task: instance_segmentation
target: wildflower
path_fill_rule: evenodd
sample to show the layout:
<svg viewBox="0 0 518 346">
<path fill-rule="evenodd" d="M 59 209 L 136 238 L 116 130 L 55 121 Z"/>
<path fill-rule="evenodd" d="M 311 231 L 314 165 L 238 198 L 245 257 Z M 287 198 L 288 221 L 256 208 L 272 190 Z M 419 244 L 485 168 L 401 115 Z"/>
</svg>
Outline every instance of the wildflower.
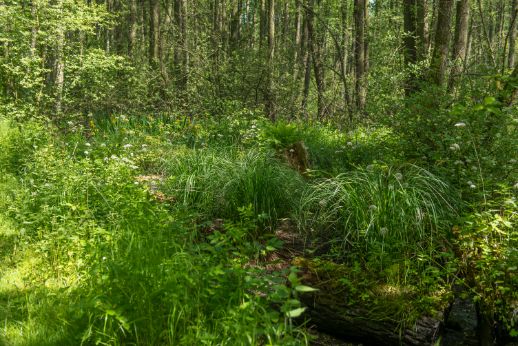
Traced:
<svg viewBox="0 0 518 346">
<path fill-rule="evenodd" d="M 463 122 L 459 122 L 454 125 L 456 127 L 462 128 L 460 127 L 464 127 L 467 125 Z"/>
<path fill-rule="evenodd" d="M 102 147 L 106 147 L 106 143 L 102 143 L 101 146 Z"/>
<path fill-rule="evenodd" d="M 251 126 L 252 129 L 256 129 L 256 125 L 255 124 Z"/>
<path fill-rule="evenodd" d="M 347 146 L 353 146 L 353 143 L 349 141 L 347 142 Z"/>
<path fill-rule="evenodd" d="M 518 190 L 518 182 L 513 185 L 513 189 Z"/>
<path fill-rule="evenodd" d="M 102 259 L 104 261 L 108 258 L 105 256 L 103 256 Z"/>
<path fill-rule="evenodd" d="M 398 172 L 399 173 L 397 173 L 394 175 L 397 180 L 400 181 L 403 179 L 403 175 L 402 174 Z"/>
<path fill-rule="evenodd" d="M 509 161 L 510 164 L 514 164 L 518 161 L 516 159 L 512 159 L 510 160 Z"/>
<path fill-rule="evenodd" d="M 88 141 L 87 143 L 86 141 L 85 146 L 90 147 L 91 145 Z"/>
<path fill-rule="evenodd" d="M 119 158 L 115 155 L 111 155 L 110 159 L 111 158 L 112 160 L 116 160 Z"/>
<path fill-rule="evenodd" d="M 128 149 L 132 147 L 132 144 L 128 144 L 130 143 L 126 144 L 122 147 L 125 149 Z"/>
<path fill-rule="evenodd" d="M 85 149 L 84 154 L 88 156 L 90 153 L 87 149 L 86 151 Z"/>
<path fill-rule="evenodd" d="M 461 165 L 464 163 L 462 161 L 458 160 L 453 163 L 456 165 Z"/>
<path fill-rule="evenodd" d="M 374 211 L 377 210 L 377 206 L 375 205 L 370 205 L 369 208 L 370 211 Z"/>
<path fill-rule="evenodd" d="M 291 153 L 295 152 L 295 151 L 293 148 L 288 151 Z"/>
<path fill-rule="evenodd" d="M 388 231 L 389 230 L 385 227 L 382 227 L 380 230 L 381 235 L 384 236 L 385 236 Z"/>
<path fill-rule="evenodd" d="M 455 143 L 453 144 L 448 148 L 453 151 L 457 151 L 461 149 L 460 148 L 459 144 Z"/>
</svg>

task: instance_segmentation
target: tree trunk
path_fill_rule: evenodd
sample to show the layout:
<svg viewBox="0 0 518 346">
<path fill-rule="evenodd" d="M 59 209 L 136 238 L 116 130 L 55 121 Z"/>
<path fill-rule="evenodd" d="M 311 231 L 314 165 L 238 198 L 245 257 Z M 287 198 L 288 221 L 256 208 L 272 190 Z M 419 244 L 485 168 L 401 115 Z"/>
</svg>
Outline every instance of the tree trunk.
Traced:
<svg viewBox="0 0 518 346">
<path fill-rule="evenodd" d="M 149 40 L 149 61 L 150 65 L 155 67 L 158 66 L 160 49 L 159 51 L 160 41 L 160 4 L 159 0 L 149 0 L 150 9 Z"/>
<path fill-rule="evenodd" d="M 450 40 L 451 24 L 452 10 L 453 0 L 439 0 L 438 10 L 437 27 L 435 37 L 435 45 L 432 57 L 430 75 L 430 79 L 436 86 L 442 86 L 444 82 L 446 73 L 448 58 L 449 44 Z"/>
<path fill-rule="evenodd" d="M 275 107 L 273 87 L 273 80 L 275 49 L 275 0 L 269 0 L 268 7 L 268 57 L 267 61 L 268 77 L 266 99 L 266 112 L 268 117 L 273 121 L 275 121 Z"/>
<path fill-rule="evenodd" d="M 510 25 L 509 30 L 509 43 L 508 64 L 508 68 L 513 69 L 515 65 L 516 53 L 516 42 L 518 30 L 518 0 L 513 0 L 512 7 L 512 12 Z"/>
<path fill-rule="evenodd" d="M 317 89 L 317 110 L 318 118 L 321 119 L 325 117 L 325 101 L 324 99 L 325 85 L 323 68 L 321 59 L 320 48 L 317 48 L 315 31 L 314 24 L 314 11 L 313 0 L 309 0 L 307 6 L 307 14 L 308 42 L 308 48 L 311 55 L 311 59 L 313 63 L 313 67 L 315 78 L 316 85 Z"/>
<path fill-rule="evenodd" d="M 61 116 L 63 111 L 62 106 L 64 83 L 64 67 L 65 69 L 64 58 L 65 34 L 63 25 L 59 22 L 57 31 L 56 44 L 54 67 L 54 76 L 55 98 L 55 113 L 58 118 Z M 63 14 L 63 0 L 56 0 L 56 6 L 59 10 L 61 17 Z"/>
<path fill-rule="evenodd" d="M 135 53 L 137 34 L 137 13 L 138 9 L 137 4 L 137 0 L 130 0 L 129 30 L 128 35 L 128 54 L 130 58 L 135 59 L 136 57 L 136 51 Z"/>
<path fill-rule="evenodd" d="M 455 33 L 452 56 L 453 65 L 450 76 L 448 89 L 453 90 L 456 81 L 462 72 L 467 51 L 468 35 L 469 26 L 470 8 L 469 0 L 459 0 L 457 3 Z"/>
<path fill-rule="evenodd" d="M 365 86 L 366 82 L 365 69 L 365 14 L 366 0 L 354 0 L 354 11 L 355 33 L 355 66 L 356 88 L 356 104 L 358 112 L 364 113 L 366 98 L 366 90 Z"/>
<path fill-rule="evenodd" d="M 37 13 L 38 11 L 36 2 L 33 0 L 31 4 L 31 18 L 33 22 L 31 30 L 31 37 L 30 54 L 31 58 L 35 56 L 37 42 L 38 28 L 38 15 Z"/>
<path fill-rule="evenodd" d="M 405 65 L 408 71 L 410 71 L 404 86 L 406 95 L 409 96 L 417 90 L 417 77 L 414 72 L 417 61 L 417 49 L 416 38 L 417 34 L 416 21 L 416 0 L 404 0 L 403 3 L 404 25 L 404 55 Z"/>
<path fill-rule="evenodd" d="M 416 0 L 416 22 L 417 46 L 418 60 L 421 61 L 425 59 L 428 55 L 429 43 L 429 35 L 428 12 L 428 7 L 427 0 Z"/>
</svg>

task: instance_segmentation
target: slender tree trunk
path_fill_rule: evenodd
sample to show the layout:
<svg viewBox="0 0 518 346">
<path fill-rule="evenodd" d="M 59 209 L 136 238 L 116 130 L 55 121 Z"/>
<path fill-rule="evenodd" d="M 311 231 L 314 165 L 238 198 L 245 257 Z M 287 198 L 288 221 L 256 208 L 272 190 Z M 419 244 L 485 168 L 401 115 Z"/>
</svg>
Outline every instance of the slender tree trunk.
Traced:
<svg viewBox="0 0 518 346">
<path fill-rule="evenodd" d="M 268 77 L 266 101 L 266 112 L 269 118 L 274 122 L 276 117 L 275 112 L 275 105 L 273 87 L 273 80 L 275 49 L 275 0 L 269 0 L 268 9 L 268 68 Z"/>
<path fill-rule="evenodd" d="M 355 32 L 355 66 L 356 88 L 356 102 L 357 110 L 361 113 L 363 113 L 365 108 L 366 97 L 365 78 L 366 80 L 365 71 L 365 12 L 366 0 L 354 0 L 354 10 Z"/>
<path fill-rule="evenodd" d="M 184 91 L 187 91 L 188 87 L 190 70 L 190 62 L 188 28 L 188 0 L 181 0 L 181 7 L 182 25 L 181 29 L 182 43 L 183 54 L 182 58 L 183 62 L 183 66 L 182 73 L 183 73 L 182 84 Z"/>
<path fill-rule="evenodd" d="M 54 71 L 55 103 L 55 112 L 58 119 L 61 117 L 63 111 L 62 106 L 63 97 L 64 81 L 64 70 L 65 66 L 64 59 L 65 33 L 63 25 L 59 22 L 56 40 L 56 46 L 54 67 Z M 63 0 L 56 0 L 56 6 L 59 10 L 61 17 L 63 14 Z"/>
<path fill-rule="evenodd" d="M 306 15 L 304 22 L 304 42 L 302 46 L 303 48 L 303 56 L 304 76 L 304 80 L 302 100 L 301 108 L 304 115 L 305 119 L 309 119 L 307 107 L 309 95 L 310 86 L 311 78 L 311 56 L 308 48 L 309 44 L 308 23 L 308 19 Z"/>
<path fill-rule="evenodd" d="M 325 116 L 325 108 L 324 91 L 325 93 L 324 77 L 321 58 L 320 49 L 315 46 L 317 46 L 315 30 L 314 25 L 314 11 L 313 0 L 309 0 L 307 6 L 307 17 L 308 39 L 308 48 L 311 55 L 311 59 L 313 63 L 313 67 L 315 78 L 316 85 L 317 89 L 317 110 L 318 118 L 321 119 Z"/>
<path fill-rule="evenodd" d="M 469 0 L 460 0 L 457 2 L 456 15 L 455 35 L 454 39 L 452 57 L 453 66 L 451 71 L 448 89 L 453 90 L 456 81 L 462 72 L 467 51 L 468 35 L 469 26 L 470 8 Z"/>
<path fill-rule="evenodd" d="M 260 14 L 259 36 L 259 44 L 262 48 L 264 36 L 265 38 L 267 34 L 267 20 L 268 22 L 267 13 L 267 0 L 260 0 L 259 8 Z"/>
<path fill-rule="evenodd" d="M 508 64 L 508 68 L 513 69 L 515 65 L 516 53 L 516 42 L 518 30 L 518 0 L 513 0 L 512 6 L 511 19 L 509 30 L 509 43 Z"/>
<path fill-rule="evenodd" d="M 435 45 L 432 57 L 430 78 L 433 83 L 439 86 L 443 85 L 445 78 L 447 66 L 451 27 L 452 8 L 453 0 L 439 0 L 437 27 L 435 37 Z"/>
<path fill-rule="evenodd" d="M 299 69 L 299 53 L 301 44 L 302 36 L 302 11 L 301 0 L 296 0 L 296 15 L 295 20 L 296 18 L 295 27 L 295 45 L 293 53 L 293 71 L 294 81 L 298 81 Z"/>
<path fill-rule="evenodd" d="M 429 35 L 428 12 L 428 7 L 427 0 L 416 0 L 416 18 L 417 50 L 418 60 L 420 61 L 426 58 L 428 54 L 429 44 Z"/>
<path fill-rule="evenodd" d="M 149 0 L 150 9 L 149 40 L 149 62 L 151 66 L 158 66 L 160 50 L 159 51 L 160 41 L 160 4 L 159 0 Z"/>
<path fill-rule="evenodd" d="M 38 26 L 38 11 L 36 2 L 33 0 L 31 4 L 31 18 L 33 22 L 31 30 L 31 37 L 30 54 L 31 58 L 35 56 L 36 48 L 37 44 Z"/>
<path fill-rule="evenodd" d="M 137 4 L 137 0 L 130 0 L 129 28 L 128 37 L 128 54 L 132 59 L 136 59 L 136 52 L 135 52 L 137 36 L 137 13 L 138 9 Z"/>
<path fill-rule="evenodd" d="M 404 0 L 403 3 L 404 25 L 404 53 L 405 65 L 410 72 L 405 84 L 405 93 L 408 97 L 417 90 L 417 77 L 414 72 L 417 61 L 417 44 L 416 39 L 417 33 L 416 22 L 416 12 L 417 10 L 416 5 L 416 0 Z"/>
</svg>

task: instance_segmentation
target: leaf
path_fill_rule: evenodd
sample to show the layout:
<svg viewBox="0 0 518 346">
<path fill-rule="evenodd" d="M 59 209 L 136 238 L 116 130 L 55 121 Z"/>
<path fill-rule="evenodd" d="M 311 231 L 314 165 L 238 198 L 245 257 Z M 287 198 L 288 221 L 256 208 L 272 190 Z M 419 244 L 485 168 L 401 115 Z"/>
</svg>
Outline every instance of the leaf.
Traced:
<svg viewBox="0 0 518 346">
<path fill-rule="evenodd" d="M 290 311 L 286 313 L 287 317 L 291 318 L 295 318 L 300 316 L 306 309 L 306 307 L 302 307 Z"/>
<path fill-rule="evenodd" d="M 313 292 L 318 291 L 318 289 L 303 285 L 299 285 L 295 287 L 295 290 L 299 292 Z"/>
</svg>

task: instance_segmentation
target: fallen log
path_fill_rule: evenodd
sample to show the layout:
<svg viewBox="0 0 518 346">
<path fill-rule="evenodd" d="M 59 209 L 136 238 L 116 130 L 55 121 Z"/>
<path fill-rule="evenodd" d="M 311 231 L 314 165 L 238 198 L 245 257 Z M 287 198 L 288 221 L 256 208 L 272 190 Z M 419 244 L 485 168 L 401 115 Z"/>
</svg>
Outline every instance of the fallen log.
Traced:
<svg viewBox="0 0 518 346">
<path fill-rule="evenodd" d="M 307 308 L 306 317 L 310 317 L 310 325 L 314 325 L 318 330 L 341 339 L 353 342 L 360 342 L 364 345 L 409 345 L 413 346 L 432 345 L 439 339 L 443 321 L 442 306 L 430 313 L 416 316 L 417 309 L 412 309 L 411 305 L 416 296 L 410 292 L 393 289 L 382 284 L 379 288 L 373 287 L 370 298 L 363 301 L 358 299 L 351 303 L 352 297 L 349 289 L 326 275 L 326 271 L 319 271 L 307 260 L 296 259 L 294 263 L 303 270 L 301 278 L 303 284 L 319 289 L 315 292 L 300 294 L 299 299 Z M 327 271 L 336 275 L 338 267 Z"/>
</svg>

